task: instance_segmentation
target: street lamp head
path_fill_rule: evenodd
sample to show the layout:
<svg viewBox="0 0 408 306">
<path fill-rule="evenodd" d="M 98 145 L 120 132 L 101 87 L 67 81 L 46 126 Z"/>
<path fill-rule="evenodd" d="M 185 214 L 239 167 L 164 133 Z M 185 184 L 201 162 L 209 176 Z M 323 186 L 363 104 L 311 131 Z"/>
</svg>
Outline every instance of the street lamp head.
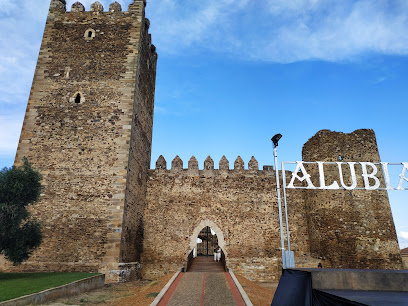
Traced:
<svg viewBox="0 0 408 306">
<path fill-rule="evenodd" d="M 278 145 L 279 140 L 283 137 L 282 136 L 281 134 L 278 134 L 274 135 L 271 139 L 275 147 L 279 146 Z"/>
</svg>

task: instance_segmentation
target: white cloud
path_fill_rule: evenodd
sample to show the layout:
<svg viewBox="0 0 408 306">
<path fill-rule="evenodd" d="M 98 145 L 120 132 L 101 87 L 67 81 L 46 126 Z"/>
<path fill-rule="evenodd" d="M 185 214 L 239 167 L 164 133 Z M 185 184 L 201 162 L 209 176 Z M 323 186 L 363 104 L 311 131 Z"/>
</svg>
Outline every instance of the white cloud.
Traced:
<svg viewBox="0 0 408 306">
<path fill-rule="evenodd" d="M 276 15 L 279 14 L 286 14 L 291 15 L 295 14 L 297 15 L 301 12 L 317 9 L 320 5 L 327 4 L 330 2 L 334 5 L 334 2 L 325 0 L 325 2 L 318 0 L 294 0 L 290 1 L 284 0 L 266 0 L 267 7 L 270 12 Z"/>
<path fill-rule="evenodd" d="M 22 124 L 22 118 L 18 116 L 4 116 L 0 115 L 0 155 L 14 155 L 16 151 L 21 130 Z"/>
<path fill-rule="evenodd" d="M 314 59 L 333 61 L 352 59 L 362 54 L 374 52 L 390 54 L 408 54 L 408 5 L 403 1 L 392 1 L 388 0 L 376 1 L 362 0 L 358 1 L 284 0 L 261 0 L 256 2 L 231 0 L 227 1 L 208 1 L 204 2 L 190 1 L 177 2 L 169 0 L 163 1 L 151 0 L 148 5 L 148 16 L 152 21 L 153 40 L 161 51 L 179 53 L 185 52 L 191 45 L 203 50 L 227 53 L 240 58 L 278 62 L 290 62 Z"/>
<path fill-rule="evenodd" d="M 408 232 L 400 232 L 398 235 L 403 238 L 406 239 L 408 239 Z"/>
<path fill-rule="evenodd" d="M 408 232 L 404 232 L 402 231 L 397 234 L 398 238 L 399 245 L 401 249 L 408 247 Z"/>
<path fill-rule="evenodd" d="M 379 77 L 374 81 L 374 84 L 379 84 L 385 82 L 387 79 L 387 77 L 383 76 Z"/>
<path fill-rule="evenodd" d="M 155 105 L 154 108 L 155 113 L 158 114 L 165 114 L 167 113 L 167 109 L 164 107 L 160 107 L 162 106 Z"/>
<path fill-rule="evenodd" d="M 10 0 L 0 0 L 0 14 L 8 14 L 16 8 L 17 6 L 15 2 L 16 1 Z"/>
<path fill-rule="evenodd" d="M 0 85 L 0 105 L 20 104 L 25 104 L 27 100 L 30 86 L 32 79 L 46 17 L 48 4 L 43 1 L 33 5 L 31 1 L 15 1 L 13 5 L 7 5 L 7 1 L 2 0 L 4 5 L 8 8 L 6 13 L 4 9 L 0 10 L 0 60 L 1 64 Z M 41 10 L 43 14 L 37 14 Z"/>
</svg>

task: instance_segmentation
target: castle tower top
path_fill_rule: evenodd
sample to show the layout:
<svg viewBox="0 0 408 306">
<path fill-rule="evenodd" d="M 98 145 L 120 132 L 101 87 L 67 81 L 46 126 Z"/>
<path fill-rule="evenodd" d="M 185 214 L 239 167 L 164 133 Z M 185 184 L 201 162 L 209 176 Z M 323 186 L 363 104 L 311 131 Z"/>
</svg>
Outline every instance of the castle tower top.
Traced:
<svg viewBox="0 0 408 306">
<path fill-rule="evenodd" d="M 81 2 L 77 1 L 71 7 L 71 13 L 91 12 L 96 13 L 104 12 L 104 8 L 102 4 L 98 1 L 94 2 L 90 7 L 90 11 L 86 11 L 86 9 Z M 66 13 L 67 11 L 66 4 L 66 0 L 51 0 L 50 9 L 50 13 Z M 139 12 L 145 8 L 146 4 L 146 0 L 135 0 L 129 4 L 128 8 L 128 12 L 135 13 Z M 122 8 L 120 4 L 115 1 L 109 5 L 109 13 L 115 13 L 122 12 Z"/>
</svg>

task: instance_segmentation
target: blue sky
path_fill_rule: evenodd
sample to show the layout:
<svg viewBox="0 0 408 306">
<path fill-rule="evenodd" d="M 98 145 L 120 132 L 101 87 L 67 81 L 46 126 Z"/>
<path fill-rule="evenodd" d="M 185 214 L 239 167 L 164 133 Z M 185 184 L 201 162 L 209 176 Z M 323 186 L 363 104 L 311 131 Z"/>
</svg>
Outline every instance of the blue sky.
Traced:
<svg viewBox="0 0 408 306">
<path fill-rule="evenodd" d="M 146 16 L 152 21 L 150 31 L 159 56 L 157 72 L 152 165 L 161 153 L 169 163 L 178 154 L 186 164 L 192 155 L 197 157 L 201 169 L 206 156 L 211 155 L 217 165 L 222 155 L 226 155 L 231 165 L 239 154 L 247 164 L 253 154 L 261 166 L 273 163 L 271 136 L 279 132 L 283 135 L 279 148 L 279 159 L 287 161 L 300 160 L 302 145 L 319 130 L 324 129 L 346 132 L 361 128 L 372 128 L 376 133 L 382 161 L 395 162 L 408 161 L 407 123 L 408 103 L 408 1 L 335 0 L 206 0 L 148 0 Z M 0 0 L 0 167 L 12 166 L 33 76 L 49 4 L 49 0 Z M 408 191 L 391 191 L 389 196 L 401 247 L 408 247 Z M 92 1 L 82 1 L 88 11 Z M 126 11 L 129 1 L 119 1 Z M 107 10 L 110 1 L 100 1 Z M 68 11 L 74 1 L 67 0 Z"/>
</svg>

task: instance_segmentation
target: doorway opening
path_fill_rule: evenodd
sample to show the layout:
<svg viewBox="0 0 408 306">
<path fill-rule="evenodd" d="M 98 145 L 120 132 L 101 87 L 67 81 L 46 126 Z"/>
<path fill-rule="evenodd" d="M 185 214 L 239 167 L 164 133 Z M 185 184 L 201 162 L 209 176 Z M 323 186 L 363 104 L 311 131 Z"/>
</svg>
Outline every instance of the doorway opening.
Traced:
<svg viewBox="0 0 408 306">
<path fill-rule="evenodd" d="M 218 245 L 218 241 L 217 236 L 214 231 L 214 230 L 209 227 L 210 226 L 205 226 L 200 232 L 197 238 L 197 248 L 196 252 L 197 256 L 213 256 L 214 252 L 214 250 Z"/>
<path fill-rule="evenodd" d="M 202 228 L 196 237 L 196 243 L 195 247 L 188 256 L 186 270 L 188 272 L 223 272 L 227 271 L 226 264 L 225 255 L 222 249 L 219 245 L 218 238 L 216 233 L 211 227 L 207 225 Z"/>
</svg>

